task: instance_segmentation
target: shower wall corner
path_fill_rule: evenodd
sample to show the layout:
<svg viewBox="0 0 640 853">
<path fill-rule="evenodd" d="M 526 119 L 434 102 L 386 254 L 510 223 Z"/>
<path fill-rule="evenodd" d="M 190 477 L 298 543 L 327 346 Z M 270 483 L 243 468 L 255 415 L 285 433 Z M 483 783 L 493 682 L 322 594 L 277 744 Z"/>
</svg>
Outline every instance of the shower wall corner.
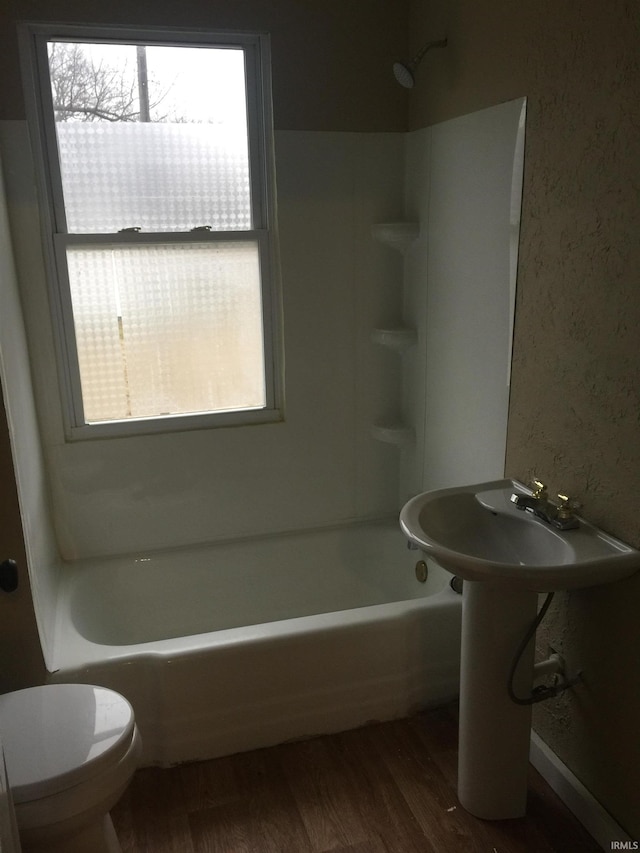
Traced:
<svg viewBox="0 0 640 853">
<path fill-rule="evenodd" d="M 14 259 L 14 243 L 10 227 L 10 210 L 20 203 L 12 192 L 12 171 L 7 169 L 4 180 L 0 161 L 0 376 L 17 493 L 16 527 L 21 526 L 22 542 L 15 543 L 20 532 L 13 530 L 7 531 L 7 548 L 20 552 L 17 556 L 19 579 L 18 591 L 2 595 L 15 596 L 14 600 L 3 600 L 0 606 L 7 609 L 7 622 L 11 627 L 9 635 L 3 631 L 0 658 L 15 657 L 15 650 L 20 648 L 24 663 L 41 655 L 35 653 L 27 654 L 26 650 L 40 647 L 45 666 L 50 666 L 52 660 L 60 561 L 51 518 L 44 460 L 35 405 L 29 355 Z M 17 144 L 21 135 L 20 122 L 0 122 L 0 150 L 3 154 Z M 36 660 L 30 665 L 23 665 L 18 678 L 37 682 L 43 675 Z M 2 558 L 16 557 L 11 553 L 3 553 Z M 10 662 L 3 671 L 13 668 Z"/>
</svg>

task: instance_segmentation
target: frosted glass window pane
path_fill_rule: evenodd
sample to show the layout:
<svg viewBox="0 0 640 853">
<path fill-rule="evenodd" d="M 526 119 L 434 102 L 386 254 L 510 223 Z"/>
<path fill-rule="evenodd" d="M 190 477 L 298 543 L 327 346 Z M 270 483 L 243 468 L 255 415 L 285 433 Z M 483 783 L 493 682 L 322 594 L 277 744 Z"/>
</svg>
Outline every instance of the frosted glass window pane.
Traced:
<svg viewBox="0 0 640 853">
<path fill-rule="evenodd" d="M 67 226 L 69 233 L 110 233 L 137 226 L 144 231 L 185 231 L 206 225 L 215 231 L 252 229 L 244 57 L 242 48 L 205 48 L 49 42 L 49 63 Z"/>
<path fill-rule="evenodd" d="M 154 245 L 123 247 L 69 247 L 67 256 L 86 422 L 94 422 L 265 407 L 266 403 L 261 294 L 258 249 L 256 242 L 219 242 L 206 244 Z"/>
</svg>

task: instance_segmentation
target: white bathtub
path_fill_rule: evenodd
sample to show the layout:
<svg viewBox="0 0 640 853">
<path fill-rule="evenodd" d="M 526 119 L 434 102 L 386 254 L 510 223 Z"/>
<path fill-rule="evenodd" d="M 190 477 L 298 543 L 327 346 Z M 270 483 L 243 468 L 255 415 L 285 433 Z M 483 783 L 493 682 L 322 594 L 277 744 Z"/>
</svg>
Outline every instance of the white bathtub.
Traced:
<svg viewBox="0 0 640 853">
<path fill-rule="evenodd" d="M 260 538 L 173 551 L 72 563 L 64 568 L 59 599 L 54 653 L 55 669 L 49 680 L 96 683 L 117 689 L 132 702 L 144 741 L 144 763 L 164 765 L 228 754 L 316 734 L 347 729 L 375 719 L 388 719 L 452 699 L 458 692 L 461 598 L 448 587 L 449 574 L 432 565 L 427 583 L 418 583 L 413 567 L 423 554 L 408 549 L 395 521 Z"/>
</svg>

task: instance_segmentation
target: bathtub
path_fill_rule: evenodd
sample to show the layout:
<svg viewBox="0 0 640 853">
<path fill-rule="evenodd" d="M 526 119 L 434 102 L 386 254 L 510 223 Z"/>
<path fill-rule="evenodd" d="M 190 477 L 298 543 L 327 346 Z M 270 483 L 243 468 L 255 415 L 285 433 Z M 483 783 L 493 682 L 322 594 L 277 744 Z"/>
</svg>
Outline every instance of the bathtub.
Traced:
<svg viewBox="0 0 640 853">
<path fill-rule="evenodd" d="M 248 750 L 293 739 L 352 728 L 372 720 L 390 719 L 453 699 L 458 693 L 461 598 L 449 586 L 450 574 L 432 564 L 426 584 L 417 581 L 414 564 L 425 556 L 408 548 L 395 520 L 267 537 L 122 557 L 77 561 L 63 566 L 57 611 L 51 681 L 93 683 L 110 687 L 125 695 L 133 705 L 144 742 L 143 764 L 164 766 Z"/>
</svg>

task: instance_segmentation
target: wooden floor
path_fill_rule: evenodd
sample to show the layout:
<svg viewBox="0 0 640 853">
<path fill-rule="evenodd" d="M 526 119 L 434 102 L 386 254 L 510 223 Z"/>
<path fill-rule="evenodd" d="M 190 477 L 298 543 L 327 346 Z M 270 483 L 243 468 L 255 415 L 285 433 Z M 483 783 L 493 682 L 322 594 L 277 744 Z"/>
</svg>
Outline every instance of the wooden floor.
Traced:
<svg viewBox="0 0 640 853">
<path fill-rule="evenodd" d="M 455 791 L 457 751 L 457 723 L 449 709 L 434 710 L 409 719 L 373 725 L 353 731 L 168 769 L 141 769 L 111 815 L 125 853 L 397 853 L 589 853 L 601 851 L 536 772 L 530 768 L 528 816 L 517 820 L 489 822 L 473 818 L 458 804 Z"/>
</svg>

